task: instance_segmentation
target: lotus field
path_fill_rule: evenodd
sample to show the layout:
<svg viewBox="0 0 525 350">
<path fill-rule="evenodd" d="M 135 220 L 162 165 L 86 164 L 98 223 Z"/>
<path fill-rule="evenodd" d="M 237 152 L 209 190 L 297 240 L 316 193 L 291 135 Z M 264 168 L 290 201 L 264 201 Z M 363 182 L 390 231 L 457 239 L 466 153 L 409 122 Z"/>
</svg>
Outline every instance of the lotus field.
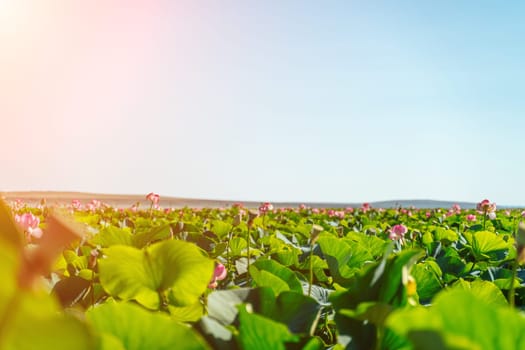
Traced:
<svg viewBox="0 0 525 350">
<path fill-rule="evenodd" d="M 257 208 L 244 208 L 241 203 L 220 209 L 162 208 L 160 196 L 150 193 L 147 197 L 151 205 L 145 207 L 115 208 L 94 200 L 88 203 L 75 202 L 63 207 L 30 206 L 20 202 L 0 202 L 0 349 L 18 350 L 29 349 L 77 350 L 230 349 L 260 350 L 275 349 L 525 349 L 525 227 L 522 209 L 502 210 L 488 200 L 481 201 L 476 209 L 448 208 L 430 210 L 410 208 L 383 209 L 364 204 L 358 208 L 337 209 L 299 208 L 275 208 L 268 202 Z"/>
</svg>

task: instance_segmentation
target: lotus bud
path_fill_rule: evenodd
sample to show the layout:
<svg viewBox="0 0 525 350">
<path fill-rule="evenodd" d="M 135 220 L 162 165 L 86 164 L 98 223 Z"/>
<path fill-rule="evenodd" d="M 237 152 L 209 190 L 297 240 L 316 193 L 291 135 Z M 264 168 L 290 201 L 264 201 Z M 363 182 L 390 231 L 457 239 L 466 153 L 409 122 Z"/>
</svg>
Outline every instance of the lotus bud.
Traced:
<svg viewBox="0 0 525 350">
<path fill-rule="evenodd" d="M 402 269 L 402 283 L 404 286 L 406 291 L 407 299 L 408 303 L 413 306 L 417 305 L 417 285 L 416 281 L 409 271 L 409 268 L 405 265 Z"/>
<path fill-rule="evenodd" d="M 310 244 L 313 245 L 314 245 L 318 238 L 321 232 L 324 230 L 322 226 L 315 224 L 312 227 L 311 231 L 310 240 Z"/>
<path fill-rule="evenodd" d="M 234 217 L 232 225 L 235 226 L 241 225 L 240 224 L 242 220 L 242 214 L 238 213 L 240 214 L 236 214 Z"/>
<path fill-rule="evenodd" d="M 407 279 L 406 286 L 407 295 L 408 297 L 412 297 L 416 295 L 417 291 L 417 287 L 416 280 L 410 274 Z"/>
<path fill-rule="evenodd" d="M 249 217 L 248 221 L 248 225 L 250 228 L 253 224 L 253 220 L 258 217 L 259 213 L 253 210 L 249 210 L 248 213 Z"/>
<path fill-rule="evenodd" d="M 208 286 L 208 288 L 213 289 L 217 288 L 218 284 L 217 280 L 218 281 L 223 280 L 227 277 L 227 270 L 225 266 L 221 263 L 216 262 L 214 272 L 211 280 Z"/>
<path fill-rule="evenodd" d="M 97 259 L 100 254 L 99 250 L 96 248 L 92 250 L 91 251 L 88 260 L 88 266 L 90 269 L 94 269 L 96 267 L 97 263 Z"/>
</svg>

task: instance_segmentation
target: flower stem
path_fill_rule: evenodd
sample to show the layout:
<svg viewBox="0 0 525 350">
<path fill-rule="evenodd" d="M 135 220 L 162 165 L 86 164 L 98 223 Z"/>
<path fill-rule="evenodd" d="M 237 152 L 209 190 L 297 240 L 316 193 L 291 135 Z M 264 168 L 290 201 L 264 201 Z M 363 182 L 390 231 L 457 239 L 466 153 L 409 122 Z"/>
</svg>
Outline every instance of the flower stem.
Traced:
<svg viewBox="0 0 525 350">
<path fill-rule="evenodd" d="M 230 247 L 230 243 L 232 238 L 233 228 L 229 231 L 227 238 L 228 237 L 226 244 L 226 263 L 228 273 L 230 270 L 231 272 L 231 264 Z"/>
<path fill-rule="evenodd" d="M 94 282 L 93 282 L 95 277 L 95 273 L 94 269 L 90 272 L 92 272 L 90 283 L 91 297 L 91 308 L 94 308 L 95 304 L 95 297 Z"/>
<path fill-rule="evenodd" d="M 518 261 L 518 259 L 515 259 L 514 264 L 513 262 L 512 277 L 511 284 L 509 292 L 509 303 L 512 309 L 513 308 L 515 307 L 515 281 L 517 273 Z"/>
<path fill-rule="evenodd" d="M 247 280 L 249 283 L 250 277 L 250 270 L 249 272 L 250 264 L 250 227 L 251 229 L 250 225 L 248 225 L 247 236 Z"/>
<path fill-rule="evenodd" d="M 310 247 L 309 266 L 309 280 L 308 295 L 310 298 L 311 294 L 312 287 L 313 281 L 313 253 L 314 245 L 312 244 L 311 243 Z"/>
</svg>

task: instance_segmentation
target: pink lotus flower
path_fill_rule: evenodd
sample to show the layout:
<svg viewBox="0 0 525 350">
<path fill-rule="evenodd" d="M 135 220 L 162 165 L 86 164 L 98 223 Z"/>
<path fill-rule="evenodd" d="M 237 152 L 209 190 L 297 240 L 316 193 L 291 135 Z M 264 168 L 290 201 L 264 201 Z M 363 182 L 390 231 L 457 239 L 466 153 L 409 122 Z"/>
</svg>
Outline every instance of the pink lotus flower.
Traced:
<svg viewBox="0 0 525 350">
<path fill-rule="evenodd" d="M 363 212 L 364 213 L 365 213 L 371 209 L 371 207 L 369 203 L 363 203 L 361 207 L 361 209 Z"/>
<path fill-rule="evenodd" d="M 267 202 L 263 203 L 262 203 L 259 208 L 260 213 L 264 214 L 268 212 L 269 211 L 273 211 L 273 205 L 271 203 Z"/>
<path fill-rule="evenodd" d="M 25 213 L 21 215 L 15 215 L 15 222 L 17 222 L 19 226 L 23 229 L 27 236 L 28 240 L 31 240 L 32 237 L 37 238 L 42 238 L 43 231 L 38 227 L 40 223 L 40 219 L 36 216 L 31 213 Z"/>
<path fill-rule="evenodd" d="M 453 206 L 452 204 L 451 210 L 455 213 L 459 214 L 461 212 L 461 208 L 459 204 L 454 204 Z"/>
<path fill-rule="evenodd" d="M 46 216 L 46 225 L 45 232 L 42 236 L 37 247 L 22 259 L 22 263 L 18 272 L 18 286 L 23 289 L 30 289 L 38 275 L 49 275 L 51 267 L 56 258 L 63 250 L 63 248 L 75 240 L 82 239 L 83 235 L 82 233 L 83 226 L 70 217 L 58 215 L 52 211 Z M 37 220 L 31 219 L 31 226 L 34 227 Z M 25 220 L 20 215 L 19 221 L 23 222 Z"/>
<path fill-rule="evenodd" d="M 432 212 L 428 211 L 425 213 L 426 218 L 430 218 L 432 214 L 430 213 Z"/>
<path fill-rule="evenodd" d="M 494 212 L 496 209 L 496 203 L 491 203 L 488 199 L 484 199 L 484 200 L 478 203 L 476 208 L 477 208 L 478 211 L 485 213 Z"/>
<path fill-rule="evenodd" d="M 217 288 L 218 284 L 217 280 L 218 281 L 223 280 L 227 277 L 227 271 L 225 267 L 222 263 L 216 263 L 214 272 L 211 280 L 208 286 L 208 288 L 213 289 Z"/>
<path fill-rule="evenodd" d="M 158 209 L 159 207 L 160 196 L 158 194 L 151 192 L 146 195 L 146 199 L 152 202 L 151 203 L 152 208 Z"/>
<path fill-rule="evenodd" d="M 469 214 L 466 216 L 466 220 L 470 222 L 476 221 L 476 215 L 472 214 Z"/>
<path fill-rule="evenodd" d="M 87 204 L 86 203 L 86 208 L 91 211 L 95 211 L 101 208 L 102 206 L 102 202 L 98 200 L 94 199 Z"/>
<path fill-rule="evenodd" d="M 393 240 L 401 240 L 408 231 L 407 227 L 405 225 L 401 224 L 396 224 L 398 225 L 395 225 L 390 229 L 389 238 Z"/>
<path fill-rule="evenodd" d="M 314 208 L 311 210 L 313 214 L 319 214 L 319 212 L 320 212 L 318 208 Z"/>
<path fill-rule="evenodd" d="M 82 206 L 80 201 L 77 199 L 73 199 L 71 203 L 71 207 L 75 210 L 80 210 L 81 206 Z"/>
</svg>

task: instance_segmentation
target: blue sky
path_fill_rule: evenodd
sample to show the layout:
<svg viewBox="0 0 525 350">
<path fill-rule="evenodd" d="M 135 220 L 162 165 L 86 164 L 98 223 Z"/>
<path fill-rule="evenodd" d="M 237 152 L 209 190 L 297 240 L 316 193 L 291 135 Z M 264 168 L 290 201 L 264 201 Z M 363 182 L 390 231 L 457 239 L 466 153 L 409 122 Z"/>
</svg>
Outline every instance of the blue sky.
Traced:
<svg viewBox="0 0 525 350">
<path fill-rule="evenodd" d="M 398 199 L 438 199 L 476 202 L 484 198 L 506 205 L 525 205 L 525 192 L 522 188 L 525 119 L 521 115 L 525 105 L 522 86 L 525 76 L 522 14 L 525 8 L 520 2 L 458 1 L 376 1 L 372 2 L 256 1 L 223 1 L 171 2 L 136 0 L 132 4 L 117 0 L 96 4 L 48 2 L 44 7 L 23 7 L 14 0 L 0 0 L 4 21 L 0 26 L 0 43 L 8 54 L 0 59 L 0 73 L 9 78 L 0 83 L 0 91 L 8 102 L 0 110 L 5 137 L 0 141 L 2 170 L 0 181 L 3 190 L 67 190 L 118 193 L 147 193 L 151 191 L 173 196 L 240 200 L 353 202 Z"/>
</svg>

